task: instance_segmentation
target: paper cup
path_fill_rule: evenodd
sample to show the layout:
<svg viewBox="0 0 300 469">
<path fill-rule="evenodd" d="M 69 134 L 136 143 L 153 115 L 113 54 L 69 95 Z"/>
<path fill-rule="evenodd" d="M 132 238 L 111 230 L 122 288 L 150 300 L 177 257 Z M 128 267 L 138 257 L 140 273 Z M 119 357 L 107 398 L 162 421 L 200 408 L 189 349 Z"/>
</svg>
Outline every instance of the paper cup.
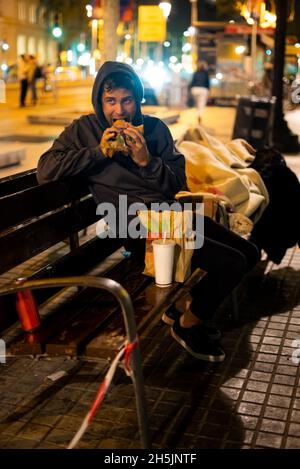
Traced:
<svg viewBox="0 0 300 469">
<path fill-rule="evenodd" d="M 171 285 L 173 280 L 174 256 L 175 245 L 175 241 L 170 239 L 163 240 L 162 239 L 152 241 L 154 258 L 155 280 L 156 285 L 160 287 L 167 287 Z"/>
</svg>

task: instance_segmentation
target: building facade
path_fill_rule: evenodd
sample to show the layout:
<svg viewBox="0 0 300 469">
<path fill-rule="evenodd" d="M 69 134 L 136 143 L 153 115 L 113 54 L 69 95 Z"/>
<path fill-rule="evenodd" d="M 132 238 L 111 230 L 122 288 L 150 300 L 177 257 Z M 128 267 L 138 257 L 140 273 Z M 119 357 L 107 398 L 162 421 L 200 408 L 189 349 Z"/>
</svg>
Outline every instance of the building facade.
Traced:
<svg viewBox="0 0 300 469">
<path fill-rule="evenodd" d="M 10 67 L 16 63 L 19 55 L 25 53 L 37 56 L 38 62 L 42 64 L 48 63 L 55 64 L 57 60 L 57 45 L 49 33 L 49 27 L 46 20 L 45 10 L 39 6 L 39 0 L 0 0 L 0 65 L 3 70 L 7 64 Z"/>
</svg>

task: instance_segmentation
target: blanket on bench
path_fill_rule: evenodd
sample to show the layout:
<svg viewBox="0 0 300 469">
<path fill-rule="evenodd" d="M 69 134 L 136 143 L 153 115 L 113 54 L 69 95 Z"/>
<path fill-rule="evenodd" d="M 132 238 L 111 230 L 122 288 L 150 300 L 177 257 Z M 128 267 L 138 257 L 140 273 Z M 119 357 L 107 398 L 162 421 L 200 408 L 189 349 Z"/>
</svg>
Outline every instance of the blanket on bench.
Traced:
<svg viewBox="0 0 300 469">
<path fill-rule="evenodd" d="M 255 150 L 245 141 L 241 139 L 233 140 L 226 145 L 208 134 L 202 127 L 188 129 L 177 141 L 177 148 L 185 156 L 186 164 L 187 183 L 190 193 L 197 194 L 209 193 L 228 202 L 232 206 L 232 210 L 250 218 L 255 224 L 259 219 L 269 203 L 269 196 L 265 185 L 259 173 L 250 166 L 254 159 Z M 190 194 L 187 192 L 181 192 L 179 196 Z"/>
</svg>

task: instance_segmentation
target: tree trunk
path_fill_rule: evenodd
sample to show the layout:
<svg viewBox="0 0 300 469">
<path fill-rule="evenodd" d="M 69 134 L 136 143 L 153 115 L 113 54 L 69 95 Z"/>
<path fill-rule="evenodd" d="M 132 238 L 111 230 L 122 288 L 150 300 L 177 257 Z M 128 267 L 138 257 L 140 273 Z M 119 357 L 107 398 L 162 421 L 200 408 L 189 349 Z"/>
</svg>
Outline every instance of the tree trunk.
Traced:
<svg viewBox="0 0 300 469">
<path fill-rule="evenodd" d="M 102 56 L 102 61 L 112 60 L 116 60 L 118 44 L 119 40 L 117 33 L 117 28 L 119 21 L 120 10 L 119 5 L 119 0 L 103 0 L 104 37 L 104 46 Z"/>
<path fill-rule="evenodd" d="M 273 139 L 275 147 L 279 150 L 285 152 L 297 153 L 299 150 L 299 144 L 297 136 L 293 135 L 288 127 L 287 123 L 284 119 L 283 108 L 283 81 L 285 52 L 285 44 L 287 25 L 288 0 L 275 0 L 277 17 L 275 37 L 274 71 L 274 76 L 272 93 L 276 98 L 273 131 Z"/>
</svg>

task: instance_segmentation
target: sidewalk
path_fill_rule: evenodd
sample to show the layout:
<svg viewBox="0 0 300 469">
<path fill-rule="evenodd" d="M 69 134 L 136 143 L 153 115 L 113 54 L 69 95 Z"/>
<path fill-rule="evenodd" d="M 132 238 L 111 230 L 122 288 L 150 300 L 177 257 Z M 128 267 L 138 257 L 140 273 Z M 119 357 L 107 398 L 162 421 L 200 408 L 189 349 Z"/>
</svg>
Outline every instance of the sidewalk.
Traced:
<svg viewBox="0 0 300 469">
<path fill-rule="evenodd" d="M 300 341 L 300 249 L 289 250 L 281 265 L 269 272 L 262 281 L 261 275 L 253 275 L 246 280 L 239 292 L 241 316 L 240 323 L 235 327 L 228 319 L 229 307 L 225 304 L 219 314 L 224 330 L 223 344 L 227 353 L 227 360 L 221 364 L 208 364 L 192 358 L 170 337 L 169 328 L 161 323 L 153 327 L 142 340 L 150 343 L 144 352 L 143 363 L 152 439 L 154 448 L 300 448 L 300 406 L 298 350 L 294 340 Z M 1 364 L 1 378 L 0 385 L 1 399 L 0 448 L 65 448 L 74 435 L 94 398 L 95 393 L 108 365 L 106 360 L 89 361 L 82 359 L 68 359 L 63 357 L 17 358 L 7 357 L 7 364 Z M 136 448 L 140 447 L 132 384 L 122 369 L 119 369 L 110 392 L 80 444 L 79 448 Z M 68 373 L 59 380 L 53 383 L 46 377 L 54 372 L 63 370 Z"/>
</svg>

